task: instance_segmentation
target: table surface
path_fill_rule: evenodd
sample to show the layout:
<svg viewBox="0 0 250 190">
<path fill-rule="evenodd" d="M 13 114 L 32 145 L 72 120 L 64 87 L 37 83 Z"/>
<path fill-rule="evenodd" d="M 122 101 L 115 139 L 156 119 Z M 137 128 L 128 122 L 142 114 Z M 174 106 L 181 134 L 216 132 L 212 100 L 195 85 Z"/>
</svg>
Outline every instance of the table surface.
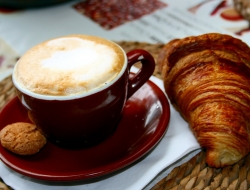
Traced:
<svg viewBox="0 0 250 190">
<path fill-rule="evenodd" d="M 81 5 L 82 1 L 73 1 L 69 3 L 35 9 L 19 10 L 14 10 L 0 9 L 0 21 L 2 24 L 0 27 L 0 79 L 2 81 L 11 74 L 13 67 L 20 56 L 31 47 L 40 42 L 56 36 L 74 33 L 83 33 L 97 35 L 116 41 L 127 51 L 139 47 L 146 49 L 156 58 L 159 51 L 163 46 L 166 43 L 171 39 L 211 32 L 215 32 L 226 33 L 241 39 L 250 45 L 250 34 L 248 31 L 249 25 L 248 21 L 238 14 L 235 13 L 234 5 L 232 0 L 199 0 L 185 1 L 167 0 L 157 1 L 153 1 L 159 6 L 157 10 L 148 7 L 147 13 L 142 13 L 141 17 L 135 18 L 131 21 L 126 20 L 122 22 L 112 23 L 107 26 L 89 15 L 82 14 L 89 7 Z M 203 151 L 190 161 L 185 162 L 192 166 L 189 172 L 181 177 L 184 178 L 189 176 L 189 180 L 186 180 L 186 184 L 191 181 L 192 177 L 197 176 L 205 169 L 207 170 L 206 174 L 209 175 L 210 169 L 203 165 L 198 163 L 197 160 L 202 161 Z M 164 187 L 170 187 L 170 182 L 173 178 L 180 174 L 181 168 L 184 168 L 185 164 L 177 167 L 169 175 L 169 171 L 163 175 L 147 188 L 161 189 Z M 238 187 L 242 186 L 244 180 L 240 179 L 239 174 L 242 167 L 242 162 L 238 166 L 237 175 L 227 180 L 227 186 L 237 180 Z M 213 171 L 211 176 L 206 178 L 210 181 L 220 174 L 222 171 Z M 153 75 L 161 79 L 161 70 L 157 67 Z M 221 187 L 226 184 L 225 180 L 226 176 L 220 179 Z M 44 32 L 44 28 L 51 28 L 48 32 Z M 6 97 L 6 101 L 13 96 L 9 92 L 10 96 Z M 5 184 L 0 182 L 0 187 Z M 76 22 L 70 22 L 72 18 Z M 4 100 L 0 106 L 4 106 Z M 64 18 L 63 22 L 58 19 Z M 2 90 L 3 95 L 7 92 Z M 175 187 L 172 182 L 171 187 Z M 132 0 L 129 3 L 134 4 Z M 175 181 L 176 185 L 180 183 Z M 196 167 L 200 167 L 198 171 Z M 163 180 L 158 180 L 164 178 Z"/>
</svg>

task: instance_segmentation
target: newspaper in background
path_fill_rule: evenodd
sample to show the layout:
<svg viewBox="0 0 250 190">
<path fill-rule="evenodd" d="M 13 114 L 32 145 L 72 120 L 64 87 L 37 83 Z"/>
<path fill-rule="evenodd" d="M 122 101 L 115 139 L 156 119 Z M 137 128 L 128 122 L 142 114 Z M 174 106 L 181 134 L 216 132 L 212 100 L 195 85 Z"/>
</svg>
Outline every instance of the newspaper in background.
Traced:
<svg viewBox="0 0 250 190">
<path fill-rule="evenodd" d="M 98 4 L 92 6 L 83 4 L 84 0 L 80 0 L 54 6 L 36 9 L 9 11 L 0 13 L 0 37 L 6 41 L 20 55 L 35 45 L 51 38 L 76 33 L 80 33 L 99 36 L 116 41 L 133 41 L 153 43 L 166 43 L 170 40 L 176 38 L 181 38 L 192 35 L 198 35 L 211 32 L 227 33 L 241 39 L 250 44 L 249 32 L 238 32 L 248 27 L 247 22 L 242 18 L 227 20 L 232 17 L 232 12 L 233 7 L 232 0 L 175 0 L 127 0 L 122 5 L 123 14 L 117 12 L 117 3 L 104 4 L 100 7 Z M 136 1 L 140 3 L 135 5 Z M 89 0 L 89 2 L 95 1 Z"/>
</svg>

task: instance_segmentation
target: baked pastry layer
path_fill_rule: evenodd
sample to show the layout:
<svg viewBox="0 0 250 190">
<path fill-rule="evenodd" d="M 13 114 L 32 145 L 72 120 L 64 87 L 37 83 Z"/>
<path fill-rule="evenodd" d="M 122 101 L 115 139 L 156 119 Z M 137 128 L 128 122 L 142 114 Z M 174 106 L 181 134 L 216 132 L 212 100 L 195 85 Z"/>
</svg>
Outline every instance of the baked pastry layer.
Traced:
<svg viewBox="0 0 250 190">
<path fill-rule="evenodd" d="M 211 33 L 198 36 L 193 36 L 181 39 L 176 39 L 165 45 L 158 57 L 158 62 L 162 68 L 165 90 L 171 102 L 175 107 L 187 121 L 201 146 L 206 148 L 206 160 L 209 165 L 213 167 L 221 167 L 235 163 L 249 153 L 250 149 L 250 138 L 249 134 L 250 128 L 250 48 L 242 41 L 231 36 L 217 33 Z"/>
</svg>

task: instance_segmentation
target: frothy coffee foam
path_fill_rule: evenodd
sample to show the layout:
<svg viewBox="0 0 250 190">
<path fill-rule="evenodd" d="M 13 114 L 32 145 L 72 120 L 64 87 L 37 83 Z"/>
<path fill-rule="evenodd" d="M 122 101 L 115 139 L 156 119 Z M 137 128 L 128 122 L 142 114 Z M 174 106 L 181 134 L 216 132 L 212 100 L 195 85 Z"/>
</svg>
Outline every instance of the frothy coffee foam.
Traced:
<svg viewBox="0 0 250 190">
<path fill-rule="evenodd" d="M 24 88 L 32 92 L 39 94 L 54 95 L 63 96 L 89 92 L 94 89 L 99 88 L 115 79 L 123 67 L 124 61 L 124 55 L 122 50 L 118 46 L 111 42 L 97 37 L 89 36 L 82 36 L 74 35 L 55 39 L 43 43 L 31 49 L 19 60 L 14 72 L 16 82 Z"/>
</svg>

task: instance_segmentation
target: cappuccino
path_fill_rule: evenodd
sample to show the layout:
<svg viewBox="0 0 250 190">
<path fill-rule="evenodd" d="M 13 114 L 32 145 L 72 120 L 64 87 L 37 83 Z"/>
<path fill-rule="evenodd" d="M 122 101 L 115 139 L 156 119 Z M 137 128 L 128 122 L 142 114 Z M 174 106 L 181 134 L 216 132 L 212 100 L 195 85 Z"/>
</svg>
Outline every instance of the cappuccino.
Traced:
<svg viewBox="0 0 250 190">
<path fill-rule="evenodd" d="M 42 43 L 34 47 L 24 54 L 15 66 L 13 73 L 13 82 L 20 88 L 39 95 L 54 96 L 68 96 L 91 93 L 103 88 L 116 80 L 120 74 L 120 73 L 124 71 L 126 66 L 126 56 L 123 50 L 119 46 L 112 42 L 95 36 L 75 35 L 66 36 L 50 40 Z"/>
</svg>

